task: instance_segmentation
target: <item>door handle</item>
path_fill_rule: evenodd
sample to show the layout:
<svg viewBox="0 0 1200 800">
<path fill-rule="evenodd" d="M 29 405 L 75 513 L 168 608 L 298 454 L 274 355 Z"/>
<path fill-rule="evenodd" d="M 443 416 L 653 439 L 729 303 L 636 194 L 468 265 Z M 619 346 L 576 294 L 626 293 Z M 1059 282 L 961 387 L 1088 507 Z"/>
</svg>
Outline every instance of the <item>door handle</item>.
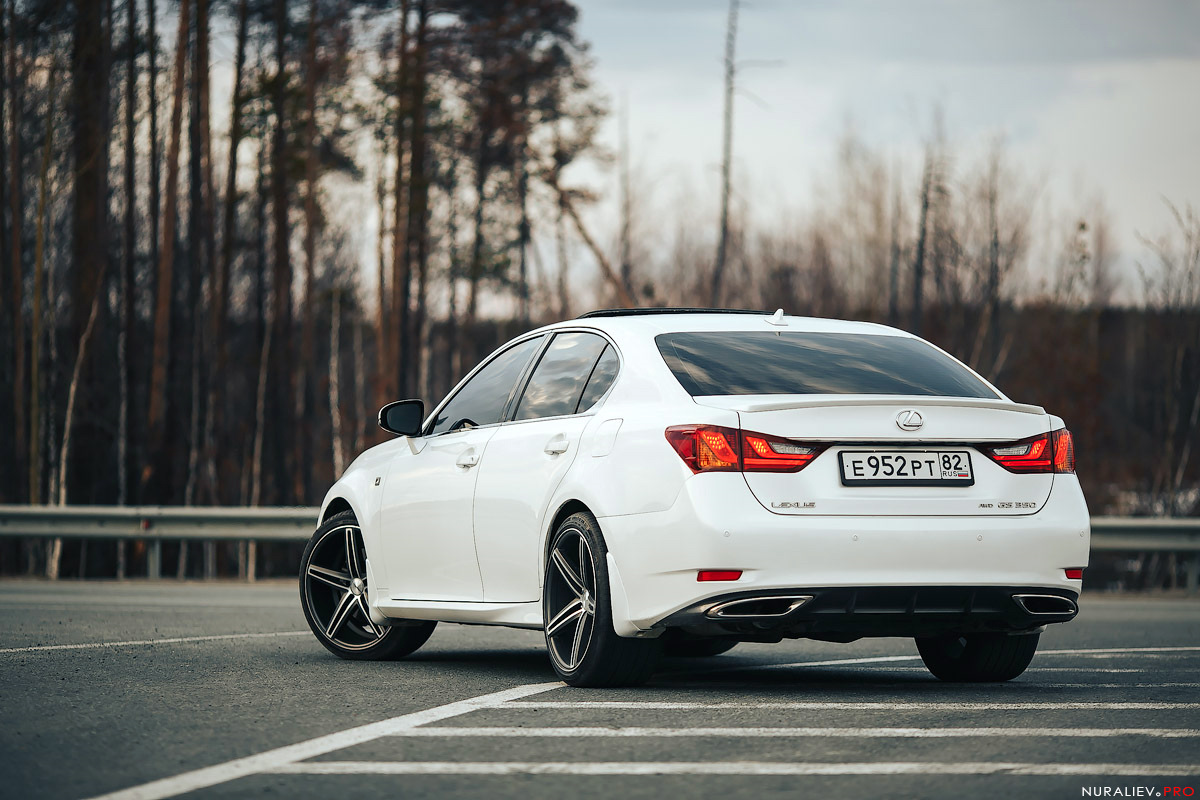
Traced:
<svg viewBox="0 0 1200 800">
<path fill-rule="evenodd" d="M 479 461 L 479 457 L 474 448 L 471 448 L 461 454 L 456 461 L 457 466 L 468 469 L 477 465 Z"/>
<path fill-rule="evenodd" d="M 544 452 L 550 455 L 558 455 L 567 451 L 569 444 L 567 439 L 563 434 L 559 434 L 550 439 L 544 447 Z"/>
</svg>

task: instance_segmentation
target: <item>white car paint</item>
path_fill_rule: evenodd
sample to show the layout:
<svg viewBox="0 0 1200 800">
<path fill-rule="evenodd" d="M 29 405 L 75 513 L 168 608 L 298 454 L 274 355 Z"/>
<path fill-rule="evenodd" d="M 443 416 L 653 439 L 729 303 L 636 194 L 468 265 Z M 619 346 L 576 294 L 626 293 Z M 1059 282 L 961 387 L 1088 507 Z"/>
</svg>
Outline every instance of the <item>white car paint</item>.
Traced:
<svg viewBox="0 0 1200 800">
<path fill-rule="evenodd" d="M 614 627 L 621 636 L 659 635 L 658 623 L 678 610 L 731 591 L 822 586 L 1022 586 L 1079 592 L 1081 581 L 1065 578 L 1064 568 L 1087 566 L 1090 529 L 1086 505 L 1075 474 L 1015 475 L 980 454 L 972 460 L 979 481 L 970 488 L 844 487 L 838 482 L 835 445 L 798 474 L 693 473 L 664 438 L 667 427 L 684 424 L 739 427 L 807 441 L 940 442 L 1008 442 L 1063 427 L 1063 420 L 999 394 L 996 400 L 915 396 L 758 395 L 693 397 L 674 379 L 653 338 L 667 332 L 780 330 L 912 337 L 882 325 L 784 316 L 781 325 L 757 315 L 667 314 L 579 319 L 550 325 L 513 340 L 561 331 L 589 331 L 607 338 L 620 354 L 621 371 L 604 399 L 579 415 L 503 423 L 443 435 L 395 439 L 365 451 L 326 494 L 321 519 L 349 506 L 361 524 L 372 576 L 371 609 L 382 617 L 541 627 L 541 580 L 547 543 L 560 509 L 585 506 L 598 520 L 608 548 Z M 897 429 L 893 418 L 904 409 L 920 410 L 928 425 L 917 436 Z M 702 583 L 696 580 L 700 569 L 743 569 L 738 582 Z M 771 501 L 811 500 L 816 505 L 772 509 Z M 1036 507 L 1016 510 L 996 506 L 1014 499 Z"/>
</svg>

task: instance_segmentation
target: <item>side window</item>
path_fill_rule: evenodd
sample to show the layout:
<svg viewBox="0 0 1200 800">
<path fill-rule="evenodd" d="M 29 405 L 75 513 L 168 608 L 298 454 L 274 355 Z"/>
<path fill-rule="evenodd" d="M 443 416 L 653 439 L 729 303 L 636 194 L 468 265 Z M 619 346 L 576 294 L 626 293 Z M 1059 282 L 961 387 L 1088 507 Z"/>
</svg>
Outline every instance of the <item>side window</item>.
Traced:
<svg viewBox="0 0 1200 800">
<path fill-rule="evenodd" d="M 519 403 L 515 419 L 523 420 L 574 414 L 583 389 L 607 342 L 595 334 L 577 332 L 558 334 L 547 349 L 533 373 Z"/>
<path fill-rule="evenodd" d="M 492 359 L 466 383 L 438 413 L 428 434 L 434 435 L 465 426 L 481 426 L 500 422 L 506 405 L 517 381 L 528 362 L 541 344 L 543 337 L 536 337 L 509 348 Z"/>
<path fill-rule="evenodd" d="M 593 407 L 608 390 L 616 379 L 619 366 L 619 360 L 614 349 L 609 345 L 604 351 L 594 369 L 582 394 L 576 413 L 582 413 Z"/>
</svg>

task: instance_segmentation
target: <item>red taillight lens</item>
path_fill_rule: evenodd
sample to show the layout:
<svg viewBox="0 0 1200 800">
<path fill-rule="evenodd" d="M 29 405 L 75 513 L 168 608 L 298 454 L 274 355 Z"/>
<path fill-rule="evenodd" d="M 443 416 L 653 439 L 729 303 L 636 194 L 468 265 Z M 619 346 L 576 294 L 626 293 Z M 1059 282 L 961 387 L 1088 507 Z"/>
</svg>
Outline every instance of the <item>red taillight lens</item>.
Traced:
<svg viewBox="0 0 1200 800">
<path fill-rule="evenodd" d="M 782 438 L 742 431 L 743 470 L 748 471 L 797 472 L 806 466 L 825 448 L 809 444 L 802 444 Z"/>
<path fill-rule="evenodd" d="M 981 449 L 993 460 L 1011 472 L 1023 474 L 1043 473 L 1073 473 L 1075 469 L 1073 438 L 1068 430 L 1064 428 L 1053 432 L 1006 444 L 986 446 Z"/>
<path fill-rule="evenodd" d="M 742 574 L 742 570 L 700 570 L 697 574 L 697 582 L 724 581 L 735 581 L 739 580 Z"/>
<path fill-rule="evenodd" d="M 1055 473 L 1075 473 L 1075 454 L 1072 435 L 1065 427 L 1052 433 L 1054 456 L 1053 464 Z"/>
<path fill-rule="evenodd" d="M 720 426 L 686 425 L 669 427 L 665 433 L 667 440 L 693 472 L 724 471 L 796 472 L 802 469 L 824 450 L 824 446 L 802 443 L 778 437 Z"/>
<path fill-rule="evenodd" d="M 1053 464 L 1051 439 L 1049 434 L 1042 435 L 1002 445 L 985 447 L 984 451 L 996 462 L 1012 473 L 1048 473 L 1052 471 Z"/>
<path fill-rule="evenodd" d="M 738 471 L 740 467 L 740 455 L 738 451 L 738 432 L 734 429 L 716 426 L 693 426 L 674 426 L 666 430 L 665 434 L 668 441 L 693 472 L 720 471 Z"/>
<path fill-rule="evenodd" d="M 1066 568 L 1064 571 L 1067 579 L 1076 580 L 1082 580 L 1084 568 Z"/>
</svg>

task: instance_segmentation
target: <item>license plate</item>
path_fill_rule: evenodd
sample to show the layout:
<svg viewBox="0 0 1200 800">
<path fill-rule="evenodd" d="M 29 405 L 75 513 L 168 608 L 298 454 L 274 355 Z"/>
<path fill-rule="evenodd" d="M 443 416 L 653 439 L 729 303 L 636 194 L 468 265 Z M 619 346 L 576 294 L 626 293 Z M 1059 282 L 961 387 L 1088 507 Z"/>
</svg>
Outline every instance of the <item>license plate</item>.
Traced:
<svg viewBox="0 0 1200 800">
<path fill-rule="evenodd" d="M 842 485 L 851 486 L 970 486 L 975 484 L 969 451 L 963 450 L 907 450 L 901 451 L 871 450 L 867 451 L 843 451 L 839 454 Z"/>
</svg>

